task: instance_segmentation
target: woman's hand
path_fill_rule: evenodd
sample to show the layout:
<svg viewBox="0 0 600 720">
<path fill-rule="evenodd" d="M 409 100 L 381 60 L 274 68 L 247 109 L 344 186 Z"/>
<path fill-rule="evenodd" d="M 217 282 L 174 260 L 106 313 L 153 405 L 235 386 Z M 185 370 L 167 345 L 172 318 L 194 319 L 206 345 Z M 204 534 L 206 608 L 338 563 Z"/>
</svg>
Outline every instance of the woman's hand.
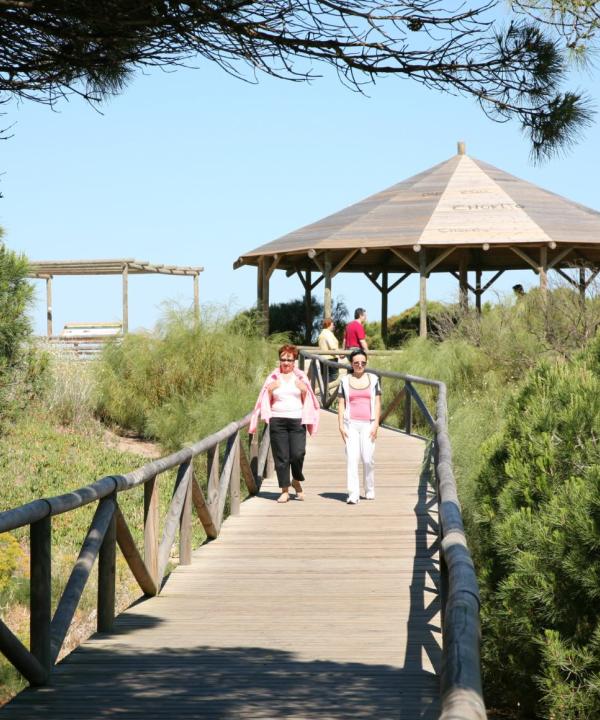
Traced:
<svg viewBox="0 0 600 720">
<path fill-rule="evenodd" d="M 345 444 L 347 442 L 348 436 L 347 432 L 342 424 L 341 426 L 340 424 L 339 429 L 340 433 Z"/>
<path fill-rule="evenodd" d="M 278 388 L 280 387 L 280 382 L 279 380 L 275 380 L 275 381 L 271 383 L 267 386 L 267 390 L 270 396 L 271 394 L 272 396 L 273 391 Z"/>
<path fill-rule="evenodd" d="M 377 437 L 378 427 L 378 423 L 374 422 L 371 425 L 370 433 L 370 437 L 372 441 L 375 441 Z"/>
<path fill-rule="evenodd" d="M 303 396 L 307 393 L 308 389 L 306 384 L 301 380 L 299 380 L 299 379 L 295 381 L 295 385 L 298 390 L 300 391 Z"/>
</svg>

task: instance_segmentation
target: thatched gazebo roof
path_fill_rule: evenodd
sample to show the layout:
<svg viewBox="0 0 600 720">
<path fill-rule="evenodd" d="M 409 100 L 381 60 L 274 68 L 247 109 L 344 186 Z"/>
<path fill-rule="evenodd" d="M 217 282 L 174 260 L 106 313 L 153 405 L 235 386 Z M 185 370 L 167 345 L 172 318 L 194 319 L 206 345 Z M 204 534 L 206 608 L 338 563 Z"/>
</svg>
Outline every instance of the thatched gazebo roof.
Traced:
<svg viewBox="0 0 600 720">
<path fill-rule="evenodd" d="M 289 274 L 319 270 L 327 282 L 340 271 L 365 273 L 385 295 L 390 291 L 387 274 L 419 272 L 423 281 L 432 272 L 449 272 L 459 277 L 463 293 L 473 290 L 479 302 L 482 293 L 481 276 L 482 271 L 496 271 L 496 276 L 506 270 L 529 268 L 539 273 L 541 285 L 545 286 L 547 270 L 555 269 L 572 281 L 561 269 L 568 267 L 594 267 L 600 264 L 600 213 L 513 176 L 500 169 L 464 154 L 464 145 L 459 142 L 459 153 L 446 161 L 312 224 L 294 231 L 241 256 L 233 266 L 253 265 L 262 267 L 263 286 L 275 269 L 284 269 Z M 468 271 L 475 271 L 479 284 L 472 288 L 468 281 Z"/>
</svg>

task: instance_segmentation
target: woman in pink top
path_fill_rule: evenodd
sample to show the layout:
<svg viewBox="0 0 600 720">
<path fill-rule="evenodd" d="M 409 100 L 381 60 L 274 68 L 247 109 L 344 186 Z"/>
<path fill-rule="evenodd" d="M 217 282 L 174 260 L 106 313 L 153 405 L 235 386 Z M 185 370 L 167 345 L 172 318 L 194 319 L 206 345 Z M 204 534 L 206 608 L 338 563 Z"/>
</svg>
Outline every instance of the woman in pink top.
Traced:
<svg viewBox="0 0 600 720">
<path fill-rule="evenodd" d="M 294 487 L 296 499 L 303 500 L 304 496 L 301 482 L 304 481 L 303 466 L 306 444 L 306 431 L 313 433 L 317 430 L 319 415 L 319 404 L 305 374 L 294 366 L 299 350 L 293 345 L 285 344 L 279 350 L 279 369 L 271 373 L 265 382 L 257 400 L 250 424 L 249 433 L 255 433 L 259 414 L 269 424 L 271 445 L 278 482 L 281 492 L 277 502 L 282 503 L 288 502 L 290 484 Z"/>
<path fill-rule="evenodd" d="M 338 395 L 338 413 L 339 429 L 346 446 L 347 466 L 347 503 L 356 504 L 360 501 L 359 461 L 362 460 L 363 468 L 365 497 L 369 500 L 375 499 L 374 468 L 374 451 L 381 410 L 381 391 L 379 379 L 375 374 L 366 372 L 367 358 L 363 350 L 355 350 L 349 358 L 353 371 L 341 379 Z"/>
</svg>

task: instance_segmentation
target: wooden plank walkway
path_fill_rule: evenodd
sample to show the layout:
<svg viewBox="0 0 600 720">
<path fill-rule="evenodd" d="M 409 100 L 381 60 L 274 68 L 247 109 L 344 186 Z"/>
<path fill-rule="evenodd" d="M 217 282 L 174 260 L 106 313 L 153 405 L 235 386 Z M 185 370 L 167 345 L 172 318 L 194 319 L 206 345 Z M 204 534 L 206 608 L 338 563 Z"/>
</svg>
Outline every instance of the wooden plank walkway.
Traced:
<svg viewBox="0 0 600 720">
<path fill-rule="evenodd" d="M 351 506 L 345 503 L 345 460 L 336 417 L 324 411 L 319 435 L 309 441 L 306 469 L 305 502 L 292 501 L 278 506 L 276 481 L 265 481 L 260 496 L 243 503 L 240 516 L 227 519 L 219 539 L 195 551 L 192 565 L 175 569 L 160 596 L 138 603 L 118 618 L 113 634 L 93 637 L 64 660 L 54 671 L 51 687 L 26 690 L 0 712 L 0 718 L 57 720 L 61 718 L 166 718 L 343 720 L 358 718 L 434 720 L 439 714 L 440 637 L 435 499 L 421 471 L 425 442 L 381 429 L 376 452 L 376 499 Z"/>
</svg>

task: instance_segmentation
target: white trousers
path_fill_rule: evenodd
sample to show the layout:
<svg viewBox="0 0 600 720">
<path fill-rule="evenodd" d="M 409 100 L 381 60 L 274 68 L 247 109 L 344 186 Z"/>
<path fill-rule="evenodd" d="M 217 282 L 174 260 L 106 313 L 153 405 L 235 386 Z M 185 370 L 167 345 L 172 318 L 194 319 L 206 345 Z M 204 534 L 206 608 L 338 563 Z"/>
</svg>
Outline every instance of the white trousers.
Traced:
<svg viewBox="0 0 600 720">
<path fill-rule="evenodd" d="M 374 454 L 375 444 L 370 435 L 372 423 L 368 421 L 345 420 L 344 425 L 347 435 L 346 447 L 347 467 L 347 489 L 349 501 L 358 502 L 360 497 L 359 460 L 363 463 L 364 485 L 365 494 L 374 491 Z"/>
</svg>

